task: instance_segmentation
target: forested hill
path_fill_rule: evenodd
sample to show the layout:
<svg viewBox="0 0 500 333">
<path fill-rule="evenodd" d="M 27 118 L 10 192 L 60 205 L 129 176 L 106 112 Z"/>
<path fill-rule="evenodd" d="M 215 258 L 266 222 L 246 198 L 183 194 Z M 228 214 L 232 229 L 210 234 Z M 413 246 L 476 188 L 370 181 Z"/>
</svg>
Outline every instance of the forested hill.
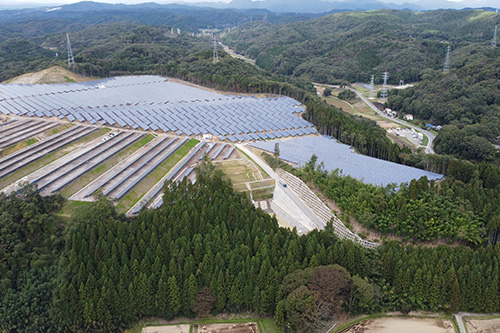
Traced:
<svg viewBox="0 0 500 333">
<path fill-rule="evenodd" d="M 212 47 L 208 37 L 202 38 L 193 37 L 191 33 L 197 33 L 199 29 L 231 27 L 237 24 L 254 20 L 265 20 L 275 23 L 291 22 L 319 16 L 315 14 L 276 14 L 263 9 L 240 10 L 236 9 L 219 9 L 178 5 L 161 5 L 152 3 L 135 5 L 113 5 L 87 1 L 74 4 L 49 8 L 42 8 L 0 11 L 0 82 L 24 73 L 45 69 L 53 65 L 63 65 L 66 58 L 66 33 L 69 32 L 74 55 L 77 64 L 85 63 L 84 70 L 88 75 L 106 76 L 110 75 L 155 73 L 155 65 L 181 59 L 191 53 L 206 50 Z"/>
<path fill-rule="evenodd" d="M 225 43 L 237 51 L 257 60 L 257 65 L 281 74 L 300 76 L 319 82 L 328 83 L 335 83 L 343 80 L 351 82 L 367 82 L 372 74 L 380 81 L 382 72 L 388 69 L 391 81 L 397 84 L 401 78 L 407 82 L 420 80 L 421 70 L 428 68 L 435 69 L 442 68 L 447 44 L 451 45 L 455 58 L 465 61 L 468 55 L 483 47 L 488 47 L 492 37 L 494 26 L 500 23 L 500 16 L 494 13 L 480 10 L 458 11 L 443 10 L 424 12 L 418 12 L 387 10 L 338 13 L 307 21 L 278 25 L 260 22 L 249 23 L 232 30 L 224 39 Z M 456 62 L 452 66 L 460 66 Z"/>
<path fill-rule="evenodd" d="M 114 4 L 116 5 L 85 1 L 76 4 L 20 10 L 8 10 L 0 11 L 0 41 L 10 38 L 30 38 L 56 32 L 71 32 L 81 30 L 86 27 L 107 23 L 125 22 L 140 25 L 166 25 L 190 32 L 198 32 L 198 29 L 230 27 L 246 22 L 265 19 L 269 22 L 277 24 L 310 19 L 321 15 L 315 14 L 273 13 L 264 9 L 220 9 L 171 4 L 167 5 L 148 3 L 134 5 Z"/>
<path fill-rule="evenodd" d="M 499 143 L 500 133 L 500 72 L 500 48 L 490 49 L 480 50 L 469 56 L 467 60 L 462 63 L 458 60 L 460 68 L 453 69 L 447 74 L 435 71 L 429 71 L 423 76 L 424 80 L 413 88 L 397 91 L 391 91 L 388 103 L 391 108 L 400 112 L 412 114 L 419 118 L 428 120 L 434 124 L 444 125 L 435 142 L 435 152 L 442 154 L 447 154 L 470 160 L 481 161 L 491 161 L 495 159 L 495 150 L 491 143 Z"/>
</svg>

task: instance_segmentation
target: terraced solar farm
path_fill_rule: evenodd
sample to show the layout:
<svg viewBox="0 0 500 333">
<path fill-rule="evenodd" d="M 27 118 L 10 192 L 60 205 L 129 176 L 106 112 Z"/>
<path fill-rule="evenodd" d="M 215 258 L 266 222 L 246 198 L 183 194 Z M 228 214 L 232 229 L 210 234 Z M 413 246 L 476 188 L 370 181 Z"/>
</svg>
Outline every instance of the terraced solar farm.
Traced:
<svg viewBox="0 0 500 333">
<path fill-rule="evenodd" d="M 305 110 L 298 102 L 287 97 L 264 97 L 227 95 L 175 82 L 157 76 L 123 77 L 79 83 L 40 85 L 0 85 L 0 112 L 3 116 L 0 125 L 0 150 L 0 188 L 7 194 L 18 190 L 21 184 L 36 183 L 43 196 L 58 193 L 77 201 L 92 201 L 98 191 L 115 201 L 119 211 L 135 216 L 142 207 L 154 208 L 162 205 L 162 188 L 166 181 L 187 178 L 195 182 L 194 166 L 206 155 L 215 162 L 245 158 L 233 147 L 236 142 L 315 134 L 316 130 L 299 115 Z"/>
<path fill-rule="evenodd" d="M 252 146 L 269 152 L 274 152 L 275 143 L 279 141 L 280 154 L 280 158 L 298 165 L 302 165 L 311 159 L 312 154 L 318 155 L 318 163 L 323 162 L 326 170 L 331 171 L 338 169 L 344 175 L 348 175 L 369 184 L 385 186 L 392 184 L 408 183 L 413 179 L 418 179 L 425 176 L 429 179 L 442 179 L 442 175 L 411 167 L 378 159 L 355 153 L 352 148 L 347 145 L 342 144 L 331 138 L 326 136 L 314 136 L 289 139 L 272 140 L 264 142 L 259 141 L 251 144 Z"/>
<path fill-rule="evenodd" d="M 137 130 L 149 130 L 176 135 L 196 136 L 208 134 L 230 142 L 244 141 L 306 135 L 316 133 L 314 126 L 298 116 L 305 109 L 296 101 L 287 97 L 262 97 L 226 95 L 170 81 L 158 76 L 132 76 L 77 83 L 41 85 L 0 85 L 0 113 L 8 115 L 49 118 L 94 125 L 105 125 Z"/>
</svg>

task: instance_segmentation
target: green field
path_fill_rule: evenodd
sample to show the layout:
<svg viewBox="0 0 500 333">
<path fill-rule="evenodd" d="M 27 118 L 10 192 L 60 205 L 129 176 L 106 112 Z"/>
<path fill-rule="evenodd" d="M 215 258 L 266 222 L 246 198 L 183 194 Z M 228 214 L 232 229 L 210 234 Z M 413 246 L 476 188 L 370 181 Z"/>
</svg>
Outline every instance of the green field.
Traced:
<svg viewBox="0 0 500 333">
<path fill-rule="evenodd" d="M 251 181 L 261 180 L 261 177 L 259 177 L 259 170 L 256 169 L 254 165 L 243 159 L 234 160 L 217 162 L 214 164 L 221 169 L 227 177 L 231 180 L 233 184 L 237 184 L 244 183 Z"/>
<path fill-rule="evenodd" d="M 216 166 L 221 169 L 226 176 L 230 179 L 233 185 L 233 190 L 244 193 L 249 193 L 248 185 L 252 190 L 252 198 L 256 201 L 264 200 L 272 198 L 273 196 L 275 186 L 275 182 L 259 165 L 259 169 L 256 168 L 257 164 L 252 160 L 247 155 L 240 151 L 243 154 L 244 158 L 226 161 L 222 161 L 216 162 Z"/>
</svg>

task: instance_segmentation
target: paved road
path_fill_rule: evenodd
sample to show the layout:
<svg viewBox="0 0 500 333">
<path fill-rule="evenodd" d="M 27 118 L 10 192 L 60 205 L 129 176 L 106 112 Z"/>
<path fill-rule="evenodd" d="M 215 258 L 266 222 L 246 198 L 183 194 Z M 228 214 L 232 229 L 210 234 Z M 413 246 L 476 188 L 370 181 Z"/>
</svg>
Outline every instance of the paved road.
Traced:
<svg viewBox="0 0 500 333">
<path fill-rule="evenodd" d="M 243 60 L 244 61 L 253 65 L 255 65 L 255 60 L 247 58 L 245 56 L 238 54 L 233 50 L 231 49 L 226 45 L 225 45 L 220 41 L 218 41 L 219 45 L 220 45 L 223 47 L 224 51 L 228 53 L 231 57 Z"/>
<path fill-rule="evenodd" d="M 416 126 L 399 119 L 397 119 L 390 117 L 380 110 L 373 104 L 363 95 L 357 90 L 350 87 L 346 88 L 354 92 L 373 110 L 378 114 L 383 117 L 389 119 L 389 120 L 414 129 L 422 133 L 427 136 L 428 140 L 425 151 L 428 154 L 434 154 L 433 146 L 433 142 L 435 137 L 435 135 L 428 131 Z M 321 85 L 330 87 L 337 88 L 338 86 L 331 85 L 318 83 L 312 83 L 316 85 Z"/>
<path fill-rule="evenodd" d="M 476 316 L 485 316 L 500 315 L 500 314 L 496 313 L 484 314 L 471 313 L 465 312 L 458 312 L 460 313 L 455 313 L 454 315 L 459 326 L 459 329 L 460 333 L 467 333 L 467 332 L 463 319 L 463 317 Z"/>
<path fill-rule="evenodd" d="M 279 182 L 283 182 L 273 169 L 263 161 L 249 149 L 245 146 L 241 144 L 237 144 L 236 146 L 246 153 L 249 156 L 271 176 L 275 180 L 276 184 L 276 190 L 281 191 L 288 196 L 309 220 L 314 224 L 313 227 L 322 229 L 326 226 L 324 224 L 305 204 L 289 187 L 284 188 Z"/>
</svg>

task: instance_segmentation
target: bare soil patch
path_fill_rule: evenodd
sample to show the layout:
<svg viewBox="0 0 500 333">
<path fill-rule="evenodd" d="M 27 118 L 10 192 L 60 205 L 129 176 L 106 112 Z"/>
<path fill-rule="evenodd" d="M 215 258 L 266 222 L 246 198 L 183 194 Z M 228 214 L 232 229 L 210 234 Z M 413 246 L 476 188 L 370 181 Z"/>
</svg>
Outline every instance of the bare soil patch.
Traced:
<svg viewBox="0 0 500 333">
<path fill-rule="evenodd" d="M 145 327 L 142 329 L 142 333 L 189 333 L 190 329 L 190 325 L 171 325 L 167 326 L 153 326 Z"/>
<path fill-rule="evenodd" d="M 390 121 L 382 120 L 378 121 L 377 120 L 377 125 L 380 127 L 384 129 L 391 128 L 399 127 L 398 125 Z"/>
<path fill-rule="evenodd" d="M 450 320 L 428 318 L 430 319 L 414 318 L 378 318 L 364 321 L 353 326 L 344 332 L 353 333 L 361 333 L 365 332 L 376 333 L 434 333 L 454 333 L 455 331 L 453 325 Z"/>
<path fill-rule="evenodd" d="M 401 148 L 403 148 L 403 146 L 410 148 L 413 153 L 418 149 L 418 146 L 411 143 L 408 140 L 403 137 L 399 137 L 394 135 L 390 133 L 387 133 L 387 136 L 395 143 Z"/>
<path fill-rule="evenodd" d="M 31 73 L 27 73 L 11 79 L 6 82 L 13 84 L 43 84 L 58 83 L 79 82 L 95 80 L 97 78 L 88 77 L 84 77 L 73 73 L 59 66 L 54 66 L 47 69 L 37 72 Z"/>
<path fill-rule="evenodd" d="M 495 318 L 497 319 L 474 320 L 466 320 L 466 326 L 469 333 L 495 333 L 500 332 L 500 318 Z"/>
<path fill-rule="evenodd" d="M 193 325 L 193 333 L 220 333 L 222 332 L 227 333 L 259 333 L 258 327 L 256 323 L 236 323 L 234 324 L 197 324 Z"/>
</svg>

